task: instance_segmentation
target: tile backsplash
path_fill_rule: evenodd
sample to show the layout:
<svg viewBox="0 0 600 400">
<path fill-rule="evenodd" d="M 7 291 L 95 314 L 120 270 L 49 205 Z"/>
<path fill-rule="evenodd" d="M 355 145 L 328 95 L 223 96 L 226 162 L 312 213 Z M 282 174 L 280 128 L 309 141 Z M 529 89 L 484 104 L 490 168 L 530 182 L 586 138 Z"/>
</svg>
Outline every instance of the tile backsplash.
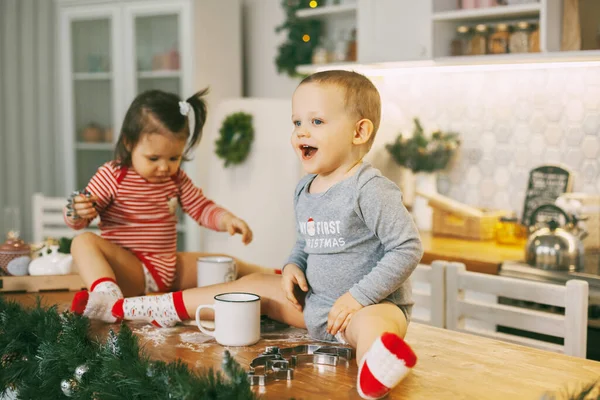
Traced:
<svg viewBox="0 0 600 400">
<path fill-rule="evenodd" d="M 573 191 L 600 193 L 600 64 L 559 66 L 541 65 L 485 70 L 432 68 L 413 71 L 401 71 L 373 79 L 380 90 L 383 103 L 383 122 L 369 159 L 386 174 L 396 168 L 385 149 L 385 144 L 393 141 L 398 132 L 412 133 L 412 117 L 419 117 L 428 133 L 437 128 L 459 132 L 462 142 L 461 148 L 449 169 L 438 176 L 438 188 L 440 192 L 460 201 L 481 207 L 511 209 L 521 215 L 529 170 L 541 164 L 557 164 L 565 166 L 574 173 Z"/>
</svg>

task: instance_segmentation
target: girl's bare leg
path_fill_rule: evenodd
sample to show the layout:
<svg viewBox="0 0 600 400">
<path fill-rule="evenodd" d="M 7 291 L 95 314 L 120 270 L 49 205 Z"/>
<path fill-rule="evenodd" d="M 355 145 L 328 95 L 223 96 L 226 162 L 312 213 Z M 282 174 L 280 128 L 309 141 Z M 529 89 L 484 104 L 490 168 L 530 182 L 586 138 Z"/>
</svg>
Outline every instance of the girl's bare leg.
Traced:
<svg viewBox="0 0 600 400">
<path fill-rule="evenodd" d="M 122 292 L 125 297 L 136 296 L 143 294 L 145 287 L 145 282 L 142 264 L 138 258 L 130 252 L 116 245 L 97 235 L 90 232 L 84 232 L 74 238 L 71 247 L 71 254 L 80 274 L 88 290 L 94 282 L 101 278 L 110 278 L 115 279 Z"/>
<path fill-rule="evenodd" d="M 183 291 L 183 301 L 187 312 L 189 316 L 193 317 L 199 305 L 214 303 L 214 296 L 218 294 L 230 292 L 247 292 L 256 294 L 261 297 L 261 313 L 275 320 L 300 328 L 306 328 L 304 320 L 303 313 L 295 308 L 287 299 L 281 287 L 281 276 L 273 274 L 250 274 L 232 282 L 190 289 Z M 209 319 L 213 318 L 210 311 L 206 310 L 201 313 L 201 319 Z"/>
<path fill-rule="evenodd" d="M 362 308 L 353 316 L 344 334 L 346 339 L 350 345 L 356 349 L 357 356 L 356 359 L 358 364 L 375 340 L 381 336 L 384 332 L 391 332 L 404 339 L 407 329 L 407 322 L 403 312 L 395 304 L 385 302 Z"/>
<path fill-rule="evenodd" d="M 231 257 L 229 255 L 221 254 L 216 254 L 193 252 L 183 252 L 181 253 L 177 253 L 177 270 L 175 279 L 173 285 L 173 290 L 183 290 L 197 287 L 197 259 L 201 257 L 212 256 L 218 256 Z M 238 278 L 254 273 L 260 272 L 258 273 L 272 274 L 274 273 L 274 269 L 266 267 L 262 267 L 254 264 L 248 263 L 234 257 L 232 257 L 234 259 L 236 263 L 238 271 Z"/>
</svg>

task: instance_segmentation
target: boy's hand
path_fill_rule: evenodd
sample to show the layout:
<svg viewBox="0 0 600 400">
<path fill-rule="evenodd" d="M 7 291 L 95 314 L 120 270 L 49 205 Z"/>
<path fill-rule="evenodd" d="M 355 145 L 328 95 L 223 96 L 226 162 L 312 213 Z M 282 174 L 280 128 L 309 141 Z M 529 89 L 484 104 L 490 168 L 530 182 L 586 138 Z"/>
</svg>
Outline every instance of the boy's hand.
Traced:
<svg viewBox="0 0 600 400">
<path fill-rule="evenodd" d="M 302 311 L 302 306 L 299 302 L 294 292 L 297 286 L 304 292 L 308 292 L 308 286 L 304 272 L 300 268 L 294 264 L 288 264 L 283 268 L 282 279 L 282 287 L 285 293 L 287 298 L 294 306 L 294 307 L 300 311 Z"/>
<path fill-rule="evenodd" d="M 354 313 L 364 307 L 359 302 L 355 300 L 351 294 L 348 292 L 337 299 L 329 313 L 327 325 L 327 332 L 334 336 L 339 332 L 344 332 L 346 329 Z"/>
<path fill-rule="evenodd" d="M 232 214 L 228 213 L 221 218 L 220 225 L 220 230 L 229 232 L 229 234 L 233 236 L 234 234 L 238 233 L 242 235 L 242 242 L 246 245 L 250 243 L 253 238 L 253 234 L 251 230 L 245 221 L 239 218 Z"/>
<path fill-rule="evenodd" d="M 92 220 L 98 216 L 98 213 L 95 207 L 95 204 L 98 200 L 97 196 L 93 195 L 88 196 L 82 195 L 78 195 L 73 198 L 72 210 L 67 209 L 67 217 L 73 221 L 76 216 L 88 220 Z"/>
</svg>

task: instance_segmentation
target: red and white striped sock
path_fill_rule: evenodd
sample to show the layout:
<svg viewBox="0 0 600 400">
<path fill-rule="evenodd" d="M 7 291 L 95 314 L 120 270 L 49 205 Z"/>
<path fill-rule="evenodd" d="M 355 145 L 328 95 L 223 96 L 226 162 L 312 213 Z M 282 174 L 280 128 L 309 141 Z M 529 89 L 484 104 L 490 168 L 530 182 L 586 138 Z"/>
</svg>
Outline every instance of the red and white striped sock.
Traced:
<svg viewBox="0 0 600 400">
<path fill-rule="evenodd" d="M 379 399 L 385 397 L 410 371 L 416 363 L 417 358 L 414 352 L 402 338 L 393 333 L 386 332 L 382 336 L 375 340 L 366 354 L 360 363 L 357 379 L 357 390 L 361 397 L 365 399 Z"/>
<path fill-rule="evenodd" d="M 112 307 L 117 300 L 123 298 L 123 295 L 115 280 L 112 278 L 105 277 L 97 280 L 91 285 L 89 292 L 85 290 L 76 293 L 73 299 L 71 307 L 71 311 L 77 314 L 85 316 L 91 319 L 98 319 L 110 323 L 118 321 L 112 314 Z"/>
<path fill-rule="evenodd" d="M 183 302 L 182 291 L 160 295 L 136 297 L 118 300 L 114 305 L 112 311 L 112 315 L 118 319 L 133 320 L 141 320 L 149 322 L 158 327 L 171 327 L 179 322 L 190 319 Z"/>
</svg>

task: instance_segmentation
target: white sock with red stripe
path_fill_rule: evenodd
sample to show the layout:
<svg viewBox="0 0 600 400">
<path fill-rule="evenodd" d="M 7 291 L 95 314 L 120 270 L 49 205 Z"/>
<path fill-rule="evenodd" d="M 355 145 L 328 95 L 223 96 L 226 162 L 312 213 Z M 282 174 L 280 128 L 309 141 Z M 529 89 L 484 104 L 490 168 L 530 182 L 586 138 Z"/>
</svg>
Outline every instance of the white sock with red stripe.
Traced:
<svg viewBox="0 0 600 400">
<path fill-rule="evenodd" d="M 112 278 L 105 277 L 97 280 L 91 285 L 89 292 L 85 290 L 76 293 L 73 299 L 71 307 L 71 311 L 77 314 L 85 316 L 91 319 L 98 319 L 110 323 L 118 321 L 112 314 L 112 308 L 117 300 L 123 298 L 123 295 L 115 280 Z"/>
<path fill-rule="evenodd" d="M 361 397 L 365 399 L 379 399 L 385 397 L 410 371 L 416 363 L 417 359 L 416 355 L 404 340 L 394 333 L 387 332 L 375 340 L 366 354 L 360 362 L 357 380 L 357 390 Z"/>
<path fill-rule="evenodd" d="M 171 327 L 181 321 L 190 319 L 183 302 L 182 291 L 161 295 L 135 297 L 119 300 L 114 305 L 112 311 L 112 315 L 118 319 L 133 320 L 141 320 L 149 322 L 158 327 Z"/>
</svg>

